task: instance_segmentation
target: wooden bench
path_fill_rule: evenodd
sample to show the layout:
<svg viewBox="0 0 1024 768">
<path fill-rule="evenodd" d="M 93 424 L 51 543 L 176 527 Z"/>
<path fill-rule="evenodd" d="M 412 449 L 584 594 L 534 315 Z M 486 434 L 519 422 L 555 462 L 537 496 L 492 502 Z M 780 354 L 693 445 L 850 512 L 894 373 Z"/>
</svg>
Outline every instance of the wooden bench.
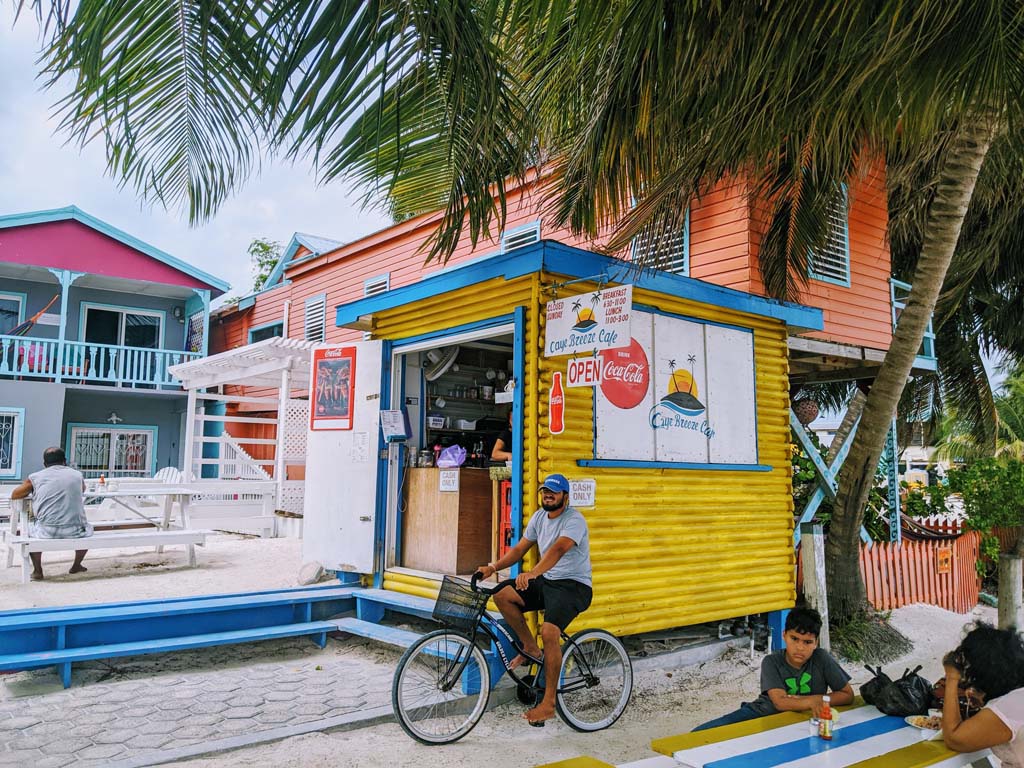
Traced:
<svg viewBox="0 0 1024 768">
<path fill-rule="evenodd" d="M 71 664 L 83 661 L 288 637 L 310 635 L 319 647 L 326 645 L 327 633 L 339 627 L 330 617 L 354 611 L 354 596 L 361 588 L 335 585 L 109 604 L 93 604 L 0 611 L 0 670 L 10 671 L 56 667 L 66 688 L 71 684 Z"/>
<path fill-rule="evenodd" d="M 8 542 L 7 567 L 12 567 L 15 549 L 19 552 L 22 565 L 21 582 L 28 583 L 32 567 L 30 554 L 35 553 L 89 549 L 164 546 L 181 544 L 187 547 L 189 566 L 196 567 L 195 545 L 204 546 L 206 537 L 214 532 L 207 530 L 142 530 L 136 531 L 99 532 L 88 537 L 64 539 L 53 539 L 33 538 L 19 535 L 10 538 Z"/>
</svg>

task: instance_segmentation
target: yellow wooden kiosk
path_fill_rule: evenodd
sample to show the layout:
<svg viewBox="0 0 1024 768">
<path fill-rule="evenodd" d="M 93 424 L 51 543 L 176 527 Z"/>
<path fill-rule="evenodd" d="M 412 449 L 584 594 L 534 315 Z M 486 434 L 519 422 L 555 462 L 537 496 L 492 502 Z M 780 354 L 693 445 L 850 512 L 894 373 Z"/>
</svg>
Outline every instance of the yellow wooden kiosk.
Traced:
<svg viewBox="0 0 1024 768">
<path fill-rule="evenodd" d="M 573 502 L 589 522 L 594 575 L 594 604 L 573 625 L 574 631 L 595 625 L 625 635 L 786 609 L 795 601 L 787 336 L 793 332 L 822 329 L 821 310 L 771 300 L 658 270 L 637 272 L 627 263 L 553 242 L 546 241 L 442 271 L 415 284 L 336 307 L 336 324 L 365 331 L 367 341 L 324 349 L 354 349 L 347 426 L 309 432 L 304 555 L 336 570 L 362 573 L 384 590 L 426 597 L 435 595 L 444 571 L 416 566 L 406 556 L 423 548 L 405 537 L 424 535 L 404 524 L 424 493 L 422 478 L 409 477 L 456 444 L 478 465 L 487 425 L 499 425 L 512 411 L 511 523 L 516 539 L 538 504 L 537 488 L 544 475 L 558 471 L 573 481 Z M 489 470 L 465 465 L 459 470 L 432 469 L 437 495 L 458 493 L 459 474 Z M 479 521 L 471 508 L 460 513 L 469 528 L 492 524 L 491 500 L 481 498 L 473 482 Z M 457 523 L 447 522 L 451 537 L 462 536 Z"/>
</svg>

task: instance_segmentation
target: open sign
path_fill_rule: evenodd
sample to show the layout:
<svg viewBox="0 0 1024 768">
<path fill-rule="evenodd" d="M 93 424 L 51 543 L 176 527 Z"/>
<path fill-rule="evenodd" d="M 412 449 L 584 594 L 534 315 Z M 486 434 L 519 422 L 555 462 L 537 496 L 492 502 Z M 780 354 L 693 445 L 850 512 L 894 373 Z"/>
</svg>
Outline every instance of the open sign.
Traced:
<svg viewBox="0 0 1024 768">
<path fill-rule="evenodd" d="M 579 387 L 600 385 L 601 381 L 602 358 L 595 356 L 568 360 L 566 380 L 568 387 Z"/>
</svg>

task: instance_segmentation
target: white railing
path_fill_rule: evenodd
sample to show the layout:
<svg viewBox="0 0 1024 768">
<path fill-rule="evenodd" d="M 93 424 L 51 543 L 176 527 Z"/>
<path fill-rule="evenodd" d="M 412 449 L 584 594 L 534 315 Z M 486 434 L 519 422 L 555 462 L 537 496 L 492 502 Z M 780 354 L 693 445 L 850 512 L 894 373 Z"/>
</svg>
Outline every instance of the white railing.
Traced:
<svg viewBox="0 0 1024 768">
<path fill-rule="evenodd" d="M 180 384 L 168 371 L 168 367 L 200 358 L 202 354 L 177 350 L 153 349 L 64 340 L 63 345 L 54 339 L 0 335 L 0 375 L 50 379 L 58 382 L 111 384 L 127 387 L 146 386 L 180 388 Z"/>
<path fill-rule="evenodd" d="M 221 460 L 218 467 L 221 479 L 262 480 L 271 480 L 271 476 L 262 467 L 231 435 L 225 432 L 221 436 Z"/>
</svg>

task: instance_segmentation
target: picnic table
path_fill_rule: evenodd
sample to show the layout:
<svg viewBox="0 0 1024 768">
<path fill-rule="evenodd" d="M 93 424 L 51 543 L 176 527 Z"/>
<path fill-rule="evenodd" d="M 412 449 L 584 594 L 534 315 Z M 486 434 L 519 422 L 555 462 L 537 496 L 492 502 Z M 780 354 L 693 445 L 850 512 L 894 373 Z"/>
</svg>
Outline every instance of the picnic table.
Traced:
<svg viewBox="0 0 1024 768">
<path fill-rule="evenodd" d="M 117 507 L 126 511 L 161 530 L 170 530 L 174 503 L 178 504 L 180 512 L 180 521 L 179 528 L 188 528 L 188 512 L 192 491 L 188 488 L 160 483 L 151 484 L 134 484 L 116 490 L 87 488 L 84 494 L 85 500 L 110 500 Z M 147 509 L 155 506 L 162 509 L 159 517 L 153 516 Z M 159 500 L 156 504 L 148 503 L 143 499 Z"/>
<path fill-rule="evenodd" d="M 971 753 L 958 753 L 948 749 L 941 740 L 929 740 L 935 734 L 907 725 L 903 718 L 885 715 L 873 706 L 857 701 L 853 706 L 843 707 L 831 742 L 811 734 L 809 713 L 788 712 L 706 730 L 655 740 L 652 744 L 653 750 L 671 756 L 681 768 L 859 768 L 958 768 L 962 766 L 989 766 L 987 749 Z"/>
</svg>

